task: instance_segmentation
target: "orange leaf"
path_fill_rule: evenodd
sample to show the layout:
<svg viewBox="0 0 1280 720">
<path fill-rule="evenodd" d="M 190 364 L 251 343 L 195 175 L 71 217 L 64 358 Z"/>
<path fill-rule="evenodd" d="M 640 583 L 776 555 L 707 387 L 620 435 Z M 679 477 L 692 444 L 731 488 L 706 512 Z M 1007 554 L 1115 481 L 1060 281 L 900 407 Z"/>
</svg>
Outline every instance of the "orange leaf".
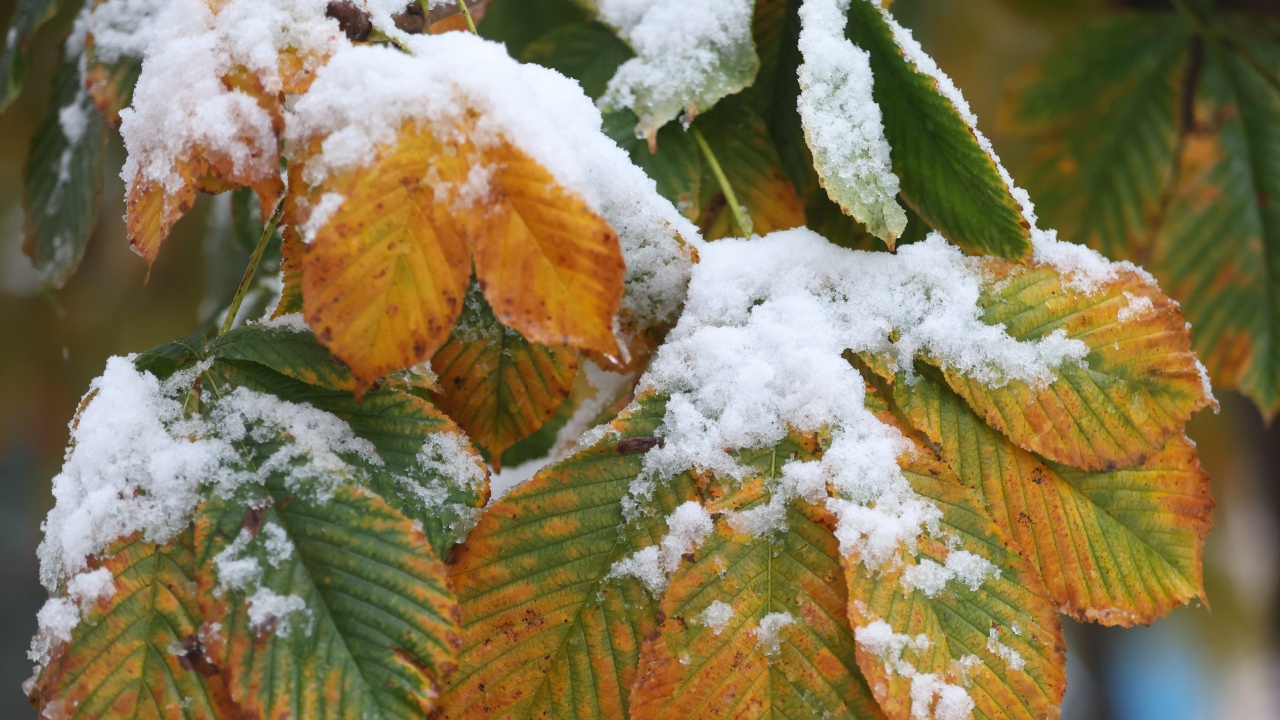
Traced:
<svg viewBox="0 0 1280 720">
<path fill-rule="evenodd" d="M 533 342 L 548 345 L 570 345 L 616 357 L 620 352 L 613 330 L 613 320 L 621 301 L 625 265 L 617 235 L 605 221 L 588 208 L 582 199 L 560 187 L 547 169 L 507 142 L 484 151 L 484 162 L 493 164 L 493 183 L 482 214 L 474 208 L 463 221 L 474 256 L 476 274 L 485 295 L 498 318 Z"/>
<path fill-rule="evenodd" d="M 466 178 L 457 154 L 450 154 L 430 132 L 407 125 L 401 132 L 399 144 L 381 153 L 374 162 L 331 178 L 324 187 L 342 202 L 317 231 L 303 259 L 303 303 L 306 318 L 320 342 L 349 366 L 363 388 L 386 373 L 422 362 L 443 345 L 462 308 L 470 272 L 467 247 L 444 201 L 425 177 L 430 168 L 446 178 Z"/>
</svg>

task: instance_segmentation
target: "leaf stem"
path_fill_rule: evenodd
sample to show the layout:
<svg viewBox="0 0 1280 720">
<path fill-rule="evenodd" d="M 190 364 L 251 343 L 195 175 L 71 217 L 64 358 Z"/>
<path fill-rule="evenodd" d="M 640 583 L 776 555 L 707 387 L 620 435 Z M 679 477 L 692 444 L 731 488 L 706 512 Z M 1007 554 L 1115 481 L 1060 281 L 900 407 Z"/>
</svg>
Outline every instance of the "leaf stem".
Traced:
<svg viewBox="0 0 1280 720">
<path fill-rule="evenodd" d="M 248 289 L 256 273 L 264 252 L 280 221 L 284 210 L 284 195 L 278 201 L 250 257 L 249 262 L 218 333 L 219 337 L 230 330 L 238 313 Z"/>
<path fill-rule="evenodd" d="M 471 33 L 478 35 L 478 31 L 467 5 L 467 0 L 456 0 L 458 6 Z"/>
<path fill-rule="evenodd" d="M 727 177 L 712 150 L 702 134 L 697 127 L 691 127 L 695 140 L 708 162 L 713 173 L 730 208 L 732 215 L 739 230 L 744 238 L 750 237 L 753 233 L 753 225 L 749 216 L 745 214 Z"/>
</svg>

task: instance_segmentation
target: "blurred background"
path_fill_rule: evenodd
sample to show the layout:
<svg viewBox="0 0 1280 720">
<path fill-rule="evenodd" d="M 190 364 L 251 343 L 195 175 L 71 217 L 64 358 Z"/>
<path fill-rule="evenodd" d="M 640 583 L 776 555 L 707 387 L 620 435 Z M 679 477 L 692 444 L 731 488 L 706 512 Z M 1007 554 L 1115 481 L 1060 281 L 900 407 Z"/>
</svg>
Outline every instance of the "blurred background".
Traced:
<svg viewBox="0 0 1280 720">
<path fill-rule="evenodd" d="M 0 119 L 0 718 L 35 718 L 19 687 L 32 671 L 25 654 L 46 594 L 39 584 L 35 554 L 42 518 L 52 504 L 50 481 L 61 465 L 68 424 L 83 393 L 109 356 L 137 352 L 192 332 L 208 313 L 208 277 L 241 269 L 209 267 L 200 242 L 211 216 L 208 197 L 181 221 L 145 283 L 145 264 L 130 251 L 123 231 L 123 184 L 114 174 L 106 179 L 104 208 L 80 272 L 57 294 L 42 293 L 21 247 L 21 175 L 30 137 L 46 112 L 56 55 L 49 41 L 67 31 L 70 19 L 63 16 L 42 31 L 25 93 Z M 1202 412 L 1188 427 L 1213 482 L 1215 527 L 1204 550 L 1205 578 L 1211 606 L 1183 607 L 1149 628 L 1111 629 L 1067 623 L 1069 668 L 1064 718 L 1102 720 L 1280 720 L 1280 618 L 1276 589 L 1280 574 L 1280 430 L 1265 423 L 1248 400 L 1220 390 L 1221 413 Z M 1015 179 L 1029 172 L 1027 142 L 1003 134 L 997 121 L 1001 99 L 1012 78 L 1105 5 L 1099 0 L 895 0 L 894 12 L 962 89 Z M 117 140 L 106 166 L 119 169 L 124 153 Z M 0 0 L 0 21 L 7 25 L 15 0 Z"/>
</svg>

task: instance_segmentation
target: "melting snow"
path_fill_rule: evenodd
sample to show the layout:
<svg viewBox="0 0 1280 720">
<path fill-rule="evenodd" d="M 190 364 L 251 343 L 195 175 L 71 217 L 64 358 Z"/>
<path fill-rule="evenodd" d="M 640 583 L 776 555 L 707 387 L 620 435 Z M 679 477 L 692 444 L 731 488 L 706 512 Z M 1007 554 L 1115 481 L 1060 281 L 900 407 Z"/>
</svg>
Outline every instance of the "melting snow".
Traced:
<svg viewBox="0 0 1280 720">
<path fill-rule="evenodd" d="M 720 600 L 713 600 L 697 618 L 699 623 L 711 629 L 716 636 L 720 635 L 728 625 L 736 613 L 732 606 Z"/>
</svg>

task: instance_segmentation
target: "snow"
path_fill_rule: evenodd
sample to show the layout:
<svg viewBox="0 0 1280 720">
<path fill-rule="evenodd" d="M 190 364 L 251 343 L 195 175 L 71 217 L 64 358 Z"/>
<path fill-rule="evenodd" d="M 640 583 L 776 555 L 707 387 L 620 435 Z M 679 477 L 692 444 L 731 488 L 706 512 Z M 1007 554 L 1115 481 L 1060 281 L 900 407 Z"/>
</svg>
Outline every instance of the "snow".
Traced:
<svg viewBox="0 0 1280 720">
<path fill-rule="evenodd" d="M 734 617 L 735 612 L 732 606 L 720 600 L 714 600 L 696 617 L 699 623 L 711 629 L 717 637 L 722 633 Z"/>
<path fill-rule="evenodd" d="M 894 632 L 884 620 L 876 620 L 866 625 L 855 629 L 855 640 L 864 650 L 878 656 L 884 664 L 884 670 L 889 676 L 898 675 L 910 680 L 911 714 L 913 720 L 963 720 L 970 717 L 975 705 L 963 687 L 946 682 L 933 673 L 921 673 L 902 655 L 909 650 L 918 656 L 932 648 L 932 642 L 925 634 L 919 634 L 914 637 Z"/>
<path fill-rule="evenodd" d="M 305 333 L 311 331 L 305 320 L 303 314 L 299 312 L 285 314 L 274 318 L 252 323 L 261 327 L 297 333 Z"/>
<path fill-rule="evenodd" d="M 94 60 L 106 64 L 114 64 L 125 58 L 142 58 L 153 40 L 157 35 L 157 25 L 168 0 L 107 0 L 83 9 L 77 19 L 67 46 L 68 59 L 80 54 L 83 48 L 86 35 L 92 36 Z"/>
<path fill-rule="evenodd" d="M 326 0 L 227 0 L 214 12 L 204 0 L 171 0 L 155 13 L 151 30 L 138 34 L 146 45 L 142 71 L 134 92 L 132 106 L 121 112 L 121 132 L 128 154 L 122 175 L 129 189 L 138 181 L 159 183 L 169 194 L 185 183 L 179 164 L 198 153 L 206 158 L 226 160 L 237 177 L 255 181 L 279 173 L 276 157 L 277 140 L 271 114 L 250 95 L 227 87 L 222 78 L 240 68 L 257 76 L 268 93 L 280 90 L 284 84 L 279 71 L 281 53 L 289 49 L 310 68 L 348 42 L 335 21 L 325 17 Z"/>
<path fill-rule="evenodd" d="M 796 619 L 787 612 L 770 612 L 763 617 L 753 632 L 757 639 L 757 646 L 763 649 L 764 654 L 768 656 L 776 655 L 781 650 L 781 633 L 783 628 L 795 624 Z"/>
<path fill-rule="evenodd" d="M 608 577 L 617 578 L 632 576 L 640 580 L 653 596 L 660 597 L 666 588 L 669 577 L 679 566 L 683 555 L 694 551 L 713 530 L 713 521 L 706 511 L 697 501 L 688 501 L 675 509 L 666 519 L 668 531 L 659 544 L 646 547 L 615 563 L 611 568 Z"/>
<path fill-rule="evenodd" d="M 878 235 L 892 239 L 902 234 L 907 221 L 906 214 L 895 200 L 899 187 L 899 178 L 892 172 L 889 144 L 885 137 L 881 111 L 872 96 L 872 74 L 868 53 L 852 44 L 844 34 L 850 0 L 805 0 L 799 11 L 801 23 L 798 46 L 804 60 L 799 69 L 800 92 L 798 107 L 807 141 L 813 153 L 815 167 L 829 195 L 851 215 L 868 225 Z"/>
<path fill-rule="evenodd" d="M 1037 386 L 1054 380 L 1056 367 L 1083 359 L 1087 346 L 1059 332 L 1033 342 L 1014 341 L 1002 327 L 983 323 L 977 304 L 983 280 L 981 261 L 967 258 L 935 234 L 894 254 L 861 252 L 839 248 L 809 230 L 797 229 L 750 240 L 725 239 L 702 247 L 692 276 L 686 310 L 640 383 L 640 392 L 651 390 L 669 398 L 659 435 L 665 442 L 645 455 L 643 472 L 630 489 L 637 508 L 650 496 L 654 483 L 691 469 L 741 480 L 756 473 L 733 458 L 734 449 L 774 447 L 791 428 L 805 433 L 830 428 L 832 442 L 820 461 L 785 463 L 770 488 L 774 507 L 733 521 L 757 534 L 779 528 L 785 504 L 797 496 L 820 502 L 830 482 L 837 496 L 826 502 L 839 518 L 836 533 L 845 554 L 855 553 L 875 569 L 938 523 L 940 511 L 912 491 L 896 459 L 910 447 L 895 429 L 883 424 L 863 407 L 864 381 L 843 356 L 846 350 L 885 354 L 907 373 L 916 354 L 929 353 L 943 365 L 993 386 L 1016 378 Z M 971 581 L 973 567 L 955 564 L 929 578 L 930 588 L 943 576 Z"/>
<path fill-rule="evenodd" d="M 639 134 L 652 137 L 659 128 L 688 108 L 691 115 L 707 109 L 719 98 L 741 89 L 743 82 L 749 84 L 758 66 L 751 31 L 754 3 L 749 0 L 599 0 L 596 4 L 601 20 L 615 28 L 619 36 L 630 45 L 636 55 L 622 64 L 608 84 L 600 105 L 609 108 L 633 108 L 640 117 Z"/>
<path fill-rule="evenodd" d="M 242 529 L 234 541 L 213 557 L 213 562 L 218 581 L 217 592 L 223 592 L 230 590 L 241 590 L 257 584 L 261 578 L 262 569 L 256 558 L 244 555 L 253 539 L 253 535 L 246 529 Z"/>
<path fill-rule="evenodd" d="M 316 234 L 342 205 L 345 200 L 344 196 L 338 193 L 328 192 L 323 194 L 312 207 L 306 219 L 299 228 L 303 242 L 310 244 L 314 239 Z"/>
<path fill-rule="evenodd" d="M 998 641 L 999 633 L 997 627 L 991 627 L 989 630 L 988 639 L 986 647 L 989 652 L 1003 660 L 1009 669 L 1016 671 L 1020 671 L 1024 669 L 1026 662 L 1018 651 Z"/>
<path fill-rule="evenodd" d="M 1127 304 L 1117 312 L 1117 321 L 1124 322 L 1140 317 L 1154 310 L 1154 306 L 1149 297 L 1137 295 L 1124 290 L 1123 295 L 1127 300 Z"/>
<path fill-rule="evenodd" d="M 248 598 L 248 614 L 251 626 L 257 633 L 262 634 L 273 632 L 283 637 L 290 633 L 292 616 L 300 613 L 309 619 L 310 613 L 303 598 L 296 595 L 281 595 L 266 587 L 261 587 Z"/>
<path fill-rule="evenodd" d="M 960 582 L 976 592 L 986 580 L 1000 575 L 999 569 L 983 557 L 965 550 L 951 550 L 942 565 L 927 558 L 905 568 L 902 575 L 902 586 L 908 590 L 919 590 L 927 597 L 935 597 L 945 588 L 947 583 L 954 580 Z"/>
</svg>

